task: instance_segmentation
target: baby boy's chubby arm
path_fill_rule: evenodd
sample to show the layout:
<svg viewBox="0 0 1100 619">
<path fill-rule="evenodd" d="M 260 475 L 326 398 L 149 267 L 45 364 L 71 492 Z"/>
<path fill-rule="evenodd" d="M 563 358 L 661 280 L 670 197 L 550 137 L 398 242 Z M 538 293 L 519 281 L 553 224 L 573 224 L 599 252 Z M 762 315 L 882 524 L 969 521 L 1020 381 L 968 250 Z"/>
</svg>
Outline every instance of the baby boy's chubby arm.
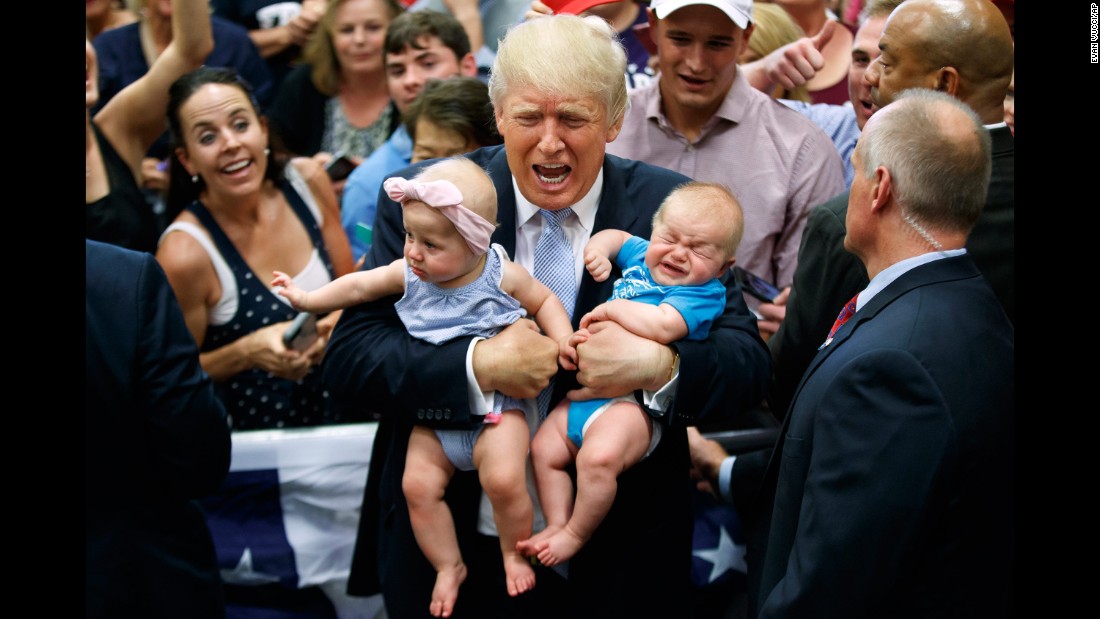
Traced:
<svg viewBox="0 0 1100 619">
<path fill-rule="evenodd" d="M 619 230 L 609 229 L 598 232 L 592 236 L 585 248 L 584 255 L 585 265 L 591 276 L 598 282 L 606 281 L 612 270 L 612 263 L 616 258 L 624 243 L 631 238 L 631 234 Z"/>
<path fill-rule="evenodd" d="M 600 304 L 583 316 L 580 322 L 581 329 L 587 329 L 593 322 L 606 321 L 615 322 L 635 335 L 663 344 L 670 344 L 688 335 L 688 325 L 680 312 L 670 304 L 665 303 L 655 306 L 646 303 L 624 299 L 617 299 Z"/>
<path fill-rule="evenodd" d="M 539 281 L 524 268 L 512 262 L 508 261 L 503 263 L 504 268 L 501 283 L 501 289 L 517 300 L 527 313 L 539 326 L 544 334 L 559 345 L 559 363 L 568 370 L 576 370 L 576 349 L 570 342 L 574 331 L 569 316 L 559 298 L 546 286 Z"/>
</svg>

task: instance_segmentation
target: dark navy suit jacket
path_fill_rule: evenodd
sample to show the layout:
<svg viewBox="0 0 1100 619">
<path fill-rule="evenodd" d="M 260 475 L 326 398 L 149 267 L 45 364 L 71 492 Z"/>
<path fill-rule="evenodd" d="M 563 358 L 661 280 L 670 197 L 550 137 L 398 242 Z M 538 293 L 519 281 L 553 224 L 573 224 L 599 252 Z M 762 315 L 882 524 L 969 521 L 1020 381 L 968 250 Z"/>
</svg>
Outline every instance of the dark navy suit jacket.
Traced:
<svg viewBox="0 0 1100 619">
<path fill-rule="evenodd" d="M 567 589 L 553 588 L 554 572 L 538 568 L 536 588 L 514 599 L 507 596 L 495 540 L 479 564 L 471 557 L 479 494 L 476 473 L 457 474 L 447 492 L 470 574 L 461 591 L 454 616 L 552 616 L 567 610 L 573 616 L 613 617 L 674 616 L 689 605 L 692 519 L 688 453 L 684 427 L 704 418 L 721 419 L 747 412 L 762 399 L 771 361 L 733 279 L 728 282 L 727 310 L 715 324 L 707 341 L 679 341 L 680 376 L 674 403 L 663 421 L 670 426 L 653 455 L 620 476 L 617 496 L 608 516 L 571 563 Z M 348 591 L 358 596 L 383 591 L 391 617 L 426 616 L 435 574 L 416 546 L 409 527 L 407 507 L 400 486 L 408 435 L 413 424 L 425 423 L 442 428 L 470 428 L 465 361 L 470 337 L 436 346 L 409 337 L 393 309 L 397 296 L 345 310 L 327 351 L 323 369 L 326 386 L 334 397 L 381 413 Z M 620 229 L 647 239 L 651 234 L 651 217 L 667 193 L 688 178 L 663 168 L 607 155 L 604 164 L 604 186 L 593 230 Z M 515 255 L 515 195 L 503 146 L 482 148 L 467 155 L 488 171 L 498 190 L 498 228 L 491 239 Z M 403 237 L 400 207 L 380 191 L 378 214 L 366 267 L 388 263 L 402 255 Z M 617 272 L 600 284 L 585 272 L 578 292 L 574 321 L 609 297 Z M 470 595 L 478 587 L 470 582 L 491 570 L 500 573 L 484 595 Z M 573 374 L 562 372 L 555 382 L 555 402 L 576 384 Z M 393 175 L 413 177 L 423 165 L 414 165 Z M 637 589 L 645 583 L 658 583 L 643 593 Z"/>
<path fill-rule="evenodd" d="M 757 500 L 761 510 L 749 533 L 749 567 L 760 587 L 750 591 L 750 617 L 1004 617 L 1011 590 L 1013 543 L 1014 333 L 1001 305 L 968 254 L 918 266 L 893 281 L 855 314 L 813 360 L 797 390 Z"/>
<path fill-rule="evenodd" d="M 86 239 L 86 617 L 158 617 L 186 619 L 224 617 L 224 602 L 213 543 L 204 517 L 194 499 L 213 493 L 227 476 L 230 460 L 230 435 L 224 407 L 215 394 L 211 380 L 199 365 L 197 345 L 190 333 L 166 277 L 153 256 Z"/>
</svg>

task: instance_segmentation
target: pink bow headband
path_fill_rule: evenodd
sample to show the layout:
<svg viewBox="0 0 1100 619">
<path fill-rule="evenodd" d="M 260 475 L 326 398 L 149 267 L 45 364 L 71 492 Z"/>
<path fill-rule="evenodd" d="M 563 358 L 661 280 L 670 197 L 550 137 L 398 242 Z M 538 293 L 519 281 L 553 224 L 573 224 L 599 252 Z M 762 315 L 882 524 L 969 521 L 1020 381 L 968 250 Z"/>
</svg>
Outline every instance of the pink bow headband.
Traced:
<svg viewBox="0 0 1100 619">
<path fill-rule="evenodd" d="M 386 180 L 383 185 L 388 197 L 404 205 L 409 200 L 417 200 L 437 209 L 452 222 L 476 256 L 487 252 L 495 225 L 461 204 L 463 197 L 460 191 L 452 182 L 445 180 L 425 182 L 395 177 Z"/>
</svg>

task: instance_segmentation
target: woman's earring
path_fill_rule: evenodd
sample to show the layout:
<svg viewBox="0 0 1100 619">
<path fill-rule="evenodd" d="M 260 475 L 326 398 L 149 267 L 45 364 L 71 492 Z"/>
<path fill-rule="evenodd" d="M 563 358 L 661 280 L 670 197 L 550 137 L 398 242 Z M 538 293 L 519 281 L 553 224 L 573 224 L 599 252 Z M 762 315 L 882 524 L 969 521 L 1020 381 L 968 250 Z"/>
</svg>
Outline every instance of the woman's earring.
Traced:
<svg viewBox="0 0 1100 619">
<path fill-rule="evenodd" d="M 270 156 L 271 151 L 270 148 L 265 148 L 264 151 L 265 156 Z"/>
<path fill-rule="evenodd" d="M 199 180 L 199 176 L 196 174 L 197 175 L 192 175 L 191 178 L 192 183 L 196 183 L 197 184 Z"/>
</svg>

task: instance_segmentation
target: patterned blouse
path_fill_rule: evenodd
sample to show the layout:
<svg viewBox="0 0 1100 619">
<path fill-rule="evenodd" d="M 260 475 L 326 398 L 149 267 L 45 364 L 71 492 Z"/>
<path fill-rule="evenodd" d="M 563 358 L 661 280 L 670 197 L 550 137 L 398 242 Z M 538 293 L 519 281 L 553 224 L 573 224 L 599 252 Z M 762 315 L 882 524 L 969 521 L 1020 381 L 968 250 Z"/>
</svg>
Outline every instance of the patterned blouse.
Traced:
<svg viewBox="0 0 1100 619">
<path fill-rule="evenodd" d="M 388 139 L 396 108 L 391 104 L 386 106 L 376 121 L 364 128 L 359 128 L 351 124 L 338 97 L 332 97 L 325 104 L 325 127 L 320 150 L 336 155 L 343 154 L 364 159 Z"/>
</svg>

